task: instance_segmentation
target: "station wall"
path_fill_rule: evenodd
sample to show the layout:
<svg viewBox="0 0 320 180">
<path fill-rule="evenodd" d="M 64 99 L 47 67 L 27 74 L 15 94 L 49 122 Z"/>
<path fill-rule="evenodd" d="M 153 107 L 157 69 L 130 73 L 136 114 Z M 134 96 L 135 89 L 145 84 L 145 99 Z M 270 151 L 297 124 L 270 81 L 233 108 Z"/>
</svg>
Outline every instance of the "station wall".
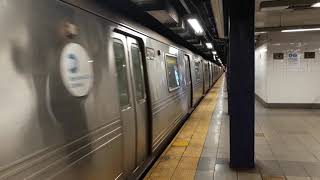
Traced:
<svg viewBox="0 0 320 180">
<path fill-rule="evenodd" d="M 255 51 L 255 71 L 256 95 L 266 103 L 273 104 L 295 104 L 316 105 L 320 104 L 320 32 L 302 32 L 292 33 L 272 32 L 265 35 L 266 39 L 265 43 L 257 47 Z"/>
<path fill-rule="evenodd" d="M 255 93 L 261 98 L 265 100 L 267 100 L 267 91 L 266 93 L 267 87 L 267 46 L 265 45 L 258 47 L 255 52 Z"/>
</svg>

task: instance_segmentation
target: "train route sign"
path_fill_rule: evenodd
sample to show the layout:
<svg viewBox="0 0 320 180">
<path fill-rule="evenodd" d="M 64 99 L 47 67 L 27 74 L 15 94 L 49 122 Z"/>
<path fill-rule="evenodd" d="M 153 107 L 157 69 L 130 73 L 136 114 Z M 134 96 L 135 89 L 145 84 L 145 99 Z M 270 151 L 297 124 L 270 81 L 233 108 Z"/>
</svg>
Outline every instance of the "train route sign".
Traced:
<svg viewBox="0 0 320 180">
<path fill-rule="evenodd" d="M 79 44 L 75 43 L 69 43 L 65 45 L 62 51 L 60 59 L 60 69 L 62 80 L 66 88 L 69 92 L 71 94 L 78 97 L 85 96 L 89 93 L 93 83 L 93 72 L 92 61 L 89 56 L 85 49 Z"/>
</svg>

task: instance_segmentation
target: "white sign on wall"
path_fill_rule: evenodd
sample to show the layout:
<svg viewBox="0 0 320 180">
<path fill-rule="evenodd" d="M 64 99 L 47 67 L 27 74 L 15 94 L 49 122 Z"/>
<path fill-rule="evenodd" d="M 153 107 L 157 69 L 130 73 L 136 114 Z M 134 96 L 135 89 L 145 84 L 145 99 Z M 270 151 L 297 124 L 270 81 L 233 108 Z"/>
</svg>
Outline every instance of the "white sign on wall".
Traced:
<svg viewBox="0 0 320 180">
<path fill-rule="evenodd" d="M 84 48 L 80 44 L 74 43 L 69 43 L 63 48 L 60 59 L 60 70 L 63 82 L 67 90 L 74 96 L 80 97 L 88 94 L 92 86 L 93 82 L 93 73 L 92 62 L 90 59 L 88 54 Z"/>
<path fill-rule="evenodd" d="M 293 52 L 289 52 L 288 54 L 288 58 L 287 71 L 300 71 L 300 60 L 298 54 L 299 53 Z"/>
<path fill-rule="evenodd" d="M 298 59 L 298 54 L 294 52 L 290 52 L 288 55 L 288 60 L 297 61 Z"/>
</svg>

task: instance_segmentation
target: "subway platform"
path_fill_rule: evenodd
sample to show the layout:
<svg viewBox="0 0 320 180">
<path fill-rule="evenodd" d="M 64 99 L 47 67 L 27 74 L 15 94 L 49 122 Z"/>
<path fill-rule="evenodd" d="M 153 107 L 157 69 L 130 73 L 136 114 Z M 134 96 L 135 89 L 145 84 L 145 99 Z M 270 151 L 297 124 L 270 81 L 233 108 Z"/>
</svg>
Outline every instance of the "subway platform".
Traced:
<svg viewBox="0 0 320 180">
<path fill-rule="evenodd" d="M 274 109 L 266 109 L 258 102 L 256 102 L 255 139 L 255 150 L 256 168 L 248 170 L 236 170 L 229 168 L 229 121 L 227 105 L 227 95 L 224 76 L 222 76 L 198 106 L 175 137 L 144 178 L 147 180 L 161 179 L 202 180 L 310 180 L 320 180 L 320 110 Z"/>
</svg>

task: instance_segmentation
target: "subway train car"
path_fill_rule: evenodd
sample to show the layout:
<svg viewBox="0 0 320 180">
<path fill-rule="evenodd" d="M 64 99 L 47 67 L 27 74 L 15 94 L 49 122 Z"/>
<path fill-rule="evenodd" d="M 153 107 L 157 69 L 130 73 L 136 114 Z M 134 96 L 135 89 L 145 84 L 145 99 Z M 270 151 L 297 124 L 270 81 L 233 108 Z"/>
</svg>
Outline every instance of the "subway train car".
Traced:
<svg viewBox="0 0 320 180">
<path fill-rule="evenodd" d="M 97 6 L 90 1 L 72 0 L 61 1 L 43 0 L 12 0 L 1 1 L 0 10 L 0 50 L 1 96 L 0 125 L 0 179 L 29 180 L 57 179 L 62 180 L 125 179 L 138 177 L 141 173 L 161 151 L 189 114 L 222 73 L 221 68 L 189 50 L 174 43 L 162 36 L 125 18 L 111 10 Z"/>
</svg>

